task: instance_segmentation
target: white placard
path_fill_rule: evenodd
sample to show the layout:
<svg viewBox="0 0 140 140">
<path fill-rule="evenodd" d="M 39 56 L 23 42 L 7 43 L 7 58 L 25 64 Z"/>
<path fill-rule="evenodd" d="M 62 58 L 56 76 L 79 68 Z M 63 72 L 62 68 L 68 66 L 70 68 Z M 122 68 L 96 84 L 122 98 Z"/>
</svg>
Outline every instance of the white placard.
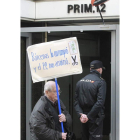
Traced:
<svg viewBox="0 0 140 140">
<path fill-rule="evenodd" d="M 60 40 L 53 41 L 44 43 L 36 44 L 28 47 L 27 50 L 29 61 L 30 67 L 33 83 L 41 81 L 43 81 L 51 79 L 65 76 L 82 73 L 82 69 L 80 57 L 78 42 L 76 37 L 71 37 L 73 38 L 68 38 Z"/>
</svg>

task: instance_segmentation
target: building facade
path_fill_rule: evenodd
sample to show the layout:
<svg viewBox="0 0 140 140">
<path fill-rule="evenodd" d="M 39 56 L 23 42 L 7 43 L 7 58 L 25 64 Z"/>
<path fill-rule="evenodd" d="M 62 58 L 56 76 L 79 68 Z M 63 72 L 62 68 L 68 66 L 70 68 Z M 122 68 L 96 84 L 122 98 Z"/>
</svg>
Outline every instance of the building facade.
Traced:
<svg viewBox="0 0 140 140">
<path fill-rule="evenodd" d="M 83 74 L 74 75 L 58 78 L 58 83 L 63 91 L 60 97 L 63 101 L 71 115 L 73 120 L 71 130 L 74 131 L 77 137 L 77 140 L 81 140 L 81 125 L 79 120 L 73 107 L 74 95 L 75 88 L 77 81 L 81 79 L 85 75 L 89 73 L 89 65 L 92 60 L 98 59 L 102 61 L 106 69 L 103 73 L 102 77 L 106 80 L 107 84 L 107 93 L 105 105 L 105 116 L 103 134 L 104 135 L 103 140 L 119 140 L 119 15 L 119 0 L 111 0 L 99 6 L 104 20 L 104 24 L 100 15 L 99 10 L 97 7 L 91 5 L 91 0 L 25 0 L 21 0 L 21 11 L 20 15 L 21 23 L 21 140 L 30 140 L 29 121 L 30 114 L 35 104 L 40 97 L 43 94 L 44 82 L 33 83 L 31 79 L 31 74 L 27 54 L 26 49 L 29 45 L 56 40 L 62 39 L 70 37 L 77 37 L 81 59 L 82 66 L 83 70 Z"/>
</svg>

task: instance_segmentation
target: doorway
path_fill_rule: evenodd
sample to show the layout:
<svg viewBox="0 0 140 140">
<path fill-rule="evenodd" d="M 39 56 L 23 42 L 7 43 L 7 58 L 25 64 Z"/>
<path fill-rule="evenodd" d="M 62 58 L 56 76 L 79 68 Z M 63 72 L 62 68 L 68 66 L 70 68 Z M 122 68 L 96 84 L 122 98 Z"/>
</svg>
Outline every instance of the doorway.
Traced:
<svg viewBox="0 0 140 140">
<path fill-rule="evenodd" d="M 62 91 L 60 97 L 66 106 L 67 109 L 70 113 L 72 117 L 73 123 L 71 129 L 76 134 L 77 140 L 81 140 L 81 124 L 74 109 L 73 104 L 75 92 L 76 84 L 80 79 L 89 73 L 89 65 L 91 61 L 96 60 L 101 60 L 106 68 L 105 72 L 104 70 L 102 76 L 106 81 L 107 83 L 107 90 L 105 106 L 105 114 L 106 116 L 104 120 L 104 128 L 103 130 L 104 140 L 109 140 L 110 129 L 111 123 L 110 119 L 111 115 L 111 66 L 111 32 L 103 31 L 85 31 L 83 32 L 55 32 L 49 33 L 47 37 L 48 41 L 52 41 L 71 37 L 77 37 L 78 42 L 79 46 L 80 55 L 83 72 L 82 74 L 73 75 L 60 78 L 57 79 L 59 84 Z"/>
<path fill-rule="evenodd" d="M 103 73 L 102 77 L 106 80 L 107 84 L 107 94 L 105 106 L 106 106 L 105 113 L 106 113 L 106 117 L 104 121 L 104 140 L 119 140 L 119 25 L 112 24 L 112 25 L 94 25 L 72 26 L 61 26 L 41 27 L 21 28 L 21 37 L 26 37 L 26 48 L 30 45 L 32 45 L 32 41 L 33 33 L 39 33 L 49 32 L 48 36 L 47 37 L 47 41 L 62 39 L 75 36 L 77 37 L 80 48 L 81 60 L 82 61 L 83 73 L 81 74 L 59 78 L 58 77 L 58 82 L 60 86 L 63 91 L 60 98 L 64 101 L 64 103 L 66 106 L 68 111 L 69 111 L 73 118 L 73 125 L 71 129 L 76 132 L 76 134 L 77 138 L 81 139 L 80 128 L 80 123 L 75 114 L 75 110 L 73 108 L 73 102 L 76 79 L 78 82 L 78 80 L 89 72 L 89 62 L 96 58 L 102 61 L 106 68 L 106 69 Z M 30 69 L 28 60 L 26 54 L 26 140 L 30 140 L 30 134 L 28 122 L 32 108 L 31 103 L 32 105 L 32 89 L 31 91 L 32 86 Z M 82 45 L 87 47 L 85 47 L 85 49 L 84 53 L 91 49 L 92 49 L 88 54 L 90 55 L 86 58 L 82 53 L 83 49 Z M 90 42 L 92 42 L 91 44 L 94 44 L 94 49 L 97 54 L 93 55 L 95 56 L 90 57 L 91 52 L 93 52 L 93 47 L 90 48 Z M 87 35 L 92 38 L 89 39 L 95 41 L 89 41 L 88 45 L 83 43 L 82 43 L 85 37 L 86 38 L 84 42 L 88 39 Z M 110 42 L 111 39 L 111 45 L 108 45 Z M 90 34 L 95 34 L 93 35 L 88 35 Z M 85 32 L 80 32 L 80 31 L 84 31 Z M 95 37 L 93 40 L 93 36 Z M 42 43 L 42 40 L 41 42 L 38 43 Z M 101 46 L 99 47 L 96 46 Z"/>
</svg>

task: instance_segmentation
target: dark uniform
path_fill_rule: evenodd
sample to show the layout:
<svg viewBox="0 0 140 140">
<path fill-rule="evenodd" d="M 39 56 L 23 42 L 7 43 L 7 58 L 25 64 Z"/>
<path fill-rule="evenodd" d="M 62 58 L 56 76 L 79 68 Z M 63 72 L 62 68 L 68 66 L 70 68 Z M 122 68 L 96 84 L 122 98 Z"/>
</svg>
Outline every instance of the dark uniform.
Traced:
<svg viewBox="0 0 140 140">
<path fill-rule="evenodd" d="M 82 135 L 83 140 L 101 140 L 102 138 L 103 123 L 104 113 L 104 106 L 106 94 L 106 83 L 104 79 L 102 77 L 101 79 L 101 74 L 97 71 L 93 69 L 91 69 L 91 73 L 86 76 L 79 81 L 78 82 L 76 86 L 75 94 L 75 98 L 74 107 L 77 113 L 79 118 L 81 117 L 80 113 L 85 114 L 86 114 L 89 120 L 85 123 L 82 123 L 83 137 Z M 95 68 L 98 68 L 96 65 L 95 66 Z"/>
</svg>

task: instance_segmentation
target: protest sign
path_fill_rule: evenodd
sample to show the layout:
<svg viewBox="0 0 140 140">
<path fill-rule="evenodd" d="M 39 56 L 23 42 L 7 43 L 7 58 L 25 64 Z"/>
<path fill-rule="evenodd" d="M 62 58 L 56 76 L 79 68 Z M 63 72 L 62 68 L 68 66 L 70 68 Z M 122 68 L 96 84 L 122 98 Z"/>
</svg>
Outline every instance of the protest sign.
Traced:
<svg viewBox="0 0 140 140">
<path fill-rule="evenodd" d="M 80 57 L 78 42 L 76 37 L 71 37 L 73 38 L 68 38 L 60 40 L 53 41 L 44 43 L 36 44 L 28 47 L 27 50 L 29 61 L 30 67 L 33 83 L 46 80 L 52 79 L 65 76 L 82 73 L 82 69 Z"/>
</svg>

